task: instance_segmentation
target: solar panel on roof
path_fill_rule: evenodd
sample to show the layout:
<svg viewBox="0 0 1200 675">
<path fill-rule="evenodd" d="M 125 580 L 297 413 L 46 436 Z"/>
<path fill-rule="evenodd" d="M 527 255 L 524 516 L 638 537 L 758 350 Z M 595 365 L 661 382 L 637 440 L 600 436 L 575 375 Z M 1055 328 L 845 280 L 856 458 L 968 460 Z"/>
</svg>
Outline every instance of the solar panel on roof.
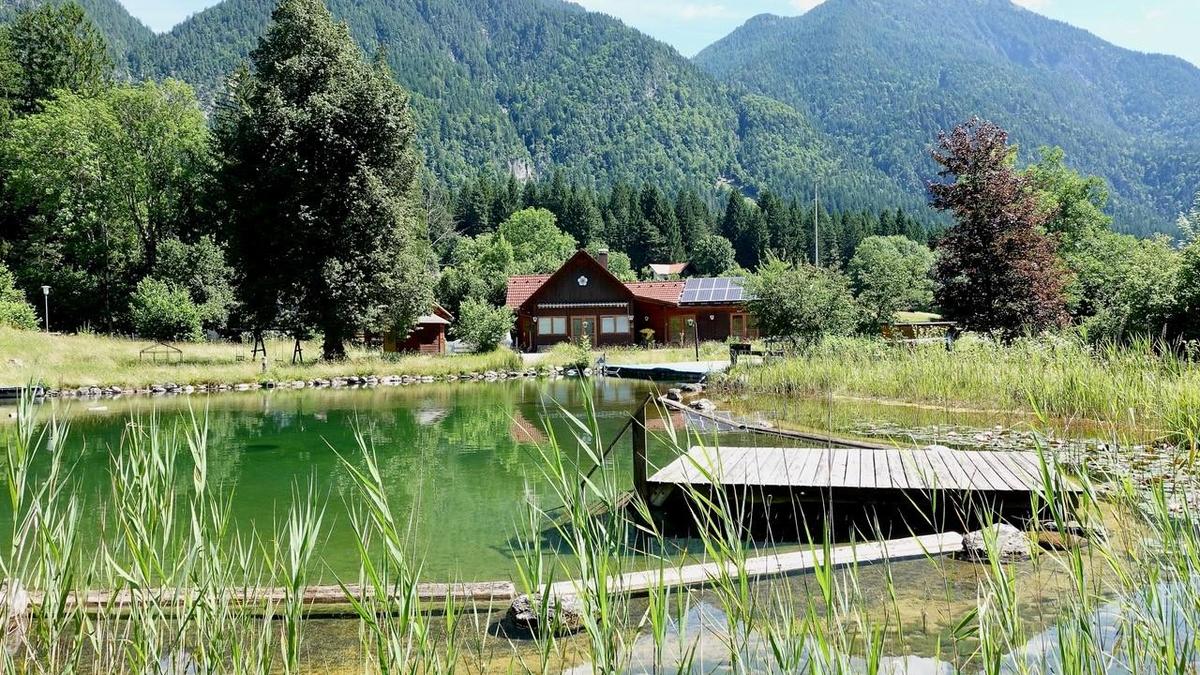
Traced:
<svg viewBox="0 0 1200 675">
<path fill-rule="evenodd" d="M 680 298 L 680 304 L 701 304 L 739 302 L 743 300 L 745 296 L 742 279 L 735 277 L 723 277 L 721 278 L 699 278 L 687 280 Z"/>
</svg>

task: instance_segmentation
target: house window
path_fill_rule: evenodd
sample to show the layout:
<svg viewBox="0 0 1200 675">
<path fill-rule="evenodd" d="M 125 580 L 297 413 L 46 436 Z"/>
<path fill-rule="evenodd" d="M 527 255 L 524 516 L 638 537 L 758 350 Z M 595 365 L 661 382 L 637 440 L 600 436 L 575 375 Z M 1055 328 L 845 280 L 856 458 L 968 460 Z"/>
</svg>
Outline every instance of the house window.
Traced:
<svg viewBox="0 0 1200 675">
<path fill-rule="evenodd" d="M 538 335 L 566 335 L 566 317 L 538 317 Z"/>
<path fill-rule="evenodd" d="M 620 315 L 622 316 L 603 316 L 600 320 L 602 334 L 628 334 L 630 330 L 629 316 Z"/>
<path fill-rule="evenodd" d="M 757 318 L 750 314 L 734 314 L 730 316 L 731 324 L 731 336 L 738 339 L 756 339 L 758 336 Z"/>
</svg>

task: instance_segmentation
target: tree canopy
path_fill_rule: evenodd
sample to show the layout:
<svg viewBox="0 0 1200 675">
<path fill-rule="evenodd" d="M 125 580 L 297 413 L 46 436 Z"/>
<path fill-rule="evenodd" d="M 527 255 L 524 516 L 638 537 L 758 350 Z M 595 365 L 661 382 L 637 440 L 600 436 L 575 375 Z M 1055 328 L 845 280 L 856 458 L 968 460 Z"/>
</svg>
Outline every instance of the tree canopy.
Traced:
<svg viewBox="0 0 1200 675">
<path fill-rule="evenodd" d="M 296 331 L 312 328 L 322 332 L 325 358 L 343 358 L 345 341 L 360 329 L 394 329 L 404 332 L 432 303 L 431 259 L 427 231 L 421 216 L 418 180 L 420 167 L 408 97 L 383 66 L 369 64 L 343 24 L 336 23 L 321 0 L 283 0 L 272 15 L 272 23 L 252 54 L 253 68 L 235 77 L 229 99 L 222 107 L 216 124 L 232 250 L 242 274 L 242 294 L 254 329 L 281 327 Z"/>
<path fill-rule="evenodd" d="M 933 282 L 930 276 L 935 256 L 928 248 L 901 236 L 874 236 L 863 240 L 850 262 L 848 271 L 853 282 L 859 303 L 867 313 L 872 323 L 878 325 L 893 321 L 896 312 L 904 310 L 927 309 L 933 302 Z"/>
<path fill-rule="evenodd" d="M 940 241 L 935 276 L 938 282 L 937 300 L 943 314 L 968 328 L 1008 337 L 1061 325 L 1066 321 L 1064 286 L 1067 278 L 1057 256 L 1057 245 L 1042 229 L 1046 219 L 1027 180 L 1013 168 L 1014 149 L 1009 146 L 1007 131 L 989 122 L 975 119 L 939 135 L 937 148 L 931 153 L 943 181 L 929 184 L 934 207 L 951 213 L 957 221 Z"/>
<path fill-rule="evenodd" d="M 861 316 L 861 311 L 852 294 L 849 279 L 838 271 L 808 264 L 794 265 L 773 257 L 748 278 L 747 289 L 752 299 L 746 304 L 757 320 L 760 333 L 765 336 L 786 339 L 801 347 L 810 346 L 825 337 L 850 334 L 858 327 Z"/>
</svg>

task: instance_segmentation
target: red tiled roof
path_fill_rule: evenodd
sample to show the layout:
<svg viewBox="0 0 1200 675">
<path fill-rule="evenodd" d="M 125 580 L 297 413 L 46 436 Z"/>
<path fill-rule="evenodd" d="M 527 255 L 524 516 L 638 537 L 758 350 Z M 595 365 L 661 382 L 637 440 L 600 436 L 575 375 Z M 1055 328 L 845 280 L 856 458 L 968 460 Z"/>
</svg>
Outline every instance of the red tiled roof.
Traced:
<svg viewBox="0 0 1200 675">
<path fill-rule="evenodd" d="M 637 282 L 625 283 L 638 299 L 675 304 L 679 302 L 686 282 L 680 281 L 660 281 L 656 282 Z"/>
<path fill-rule="evenodd" d="M 509 277 L 507 286 L 506 307 L 517 309 L 549 279 L 551 275 L 547 274 L 539 274 L 535 275 L 516 275 Z"/>
</svg>

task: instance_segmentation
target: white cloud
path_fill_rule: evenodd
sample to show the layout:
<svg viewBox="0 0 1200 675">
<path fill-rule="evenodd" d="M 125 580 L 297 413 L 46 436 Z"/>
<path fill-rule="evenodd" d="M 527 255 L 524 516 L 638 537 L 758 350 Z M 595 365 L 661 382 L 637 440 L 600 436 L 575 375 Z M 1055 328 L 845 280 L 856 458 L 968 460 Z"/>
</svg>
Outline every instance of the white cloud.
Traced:
<svg viewBox="0 0 1200 675">
<path fill-rule="evenodd" d="M 795 9 L 801 12 L 806 12 L 823 3 L 826 0 L 790 0 L 790 5 Z"/>
<path fill-rule="evenodd" d="M 1041 11 L 1047 8 L 1051 4 L 1051 0 L 1013 0 L 1014 3 L 1021 6 L 1034 11 Z"/>
</svg>

